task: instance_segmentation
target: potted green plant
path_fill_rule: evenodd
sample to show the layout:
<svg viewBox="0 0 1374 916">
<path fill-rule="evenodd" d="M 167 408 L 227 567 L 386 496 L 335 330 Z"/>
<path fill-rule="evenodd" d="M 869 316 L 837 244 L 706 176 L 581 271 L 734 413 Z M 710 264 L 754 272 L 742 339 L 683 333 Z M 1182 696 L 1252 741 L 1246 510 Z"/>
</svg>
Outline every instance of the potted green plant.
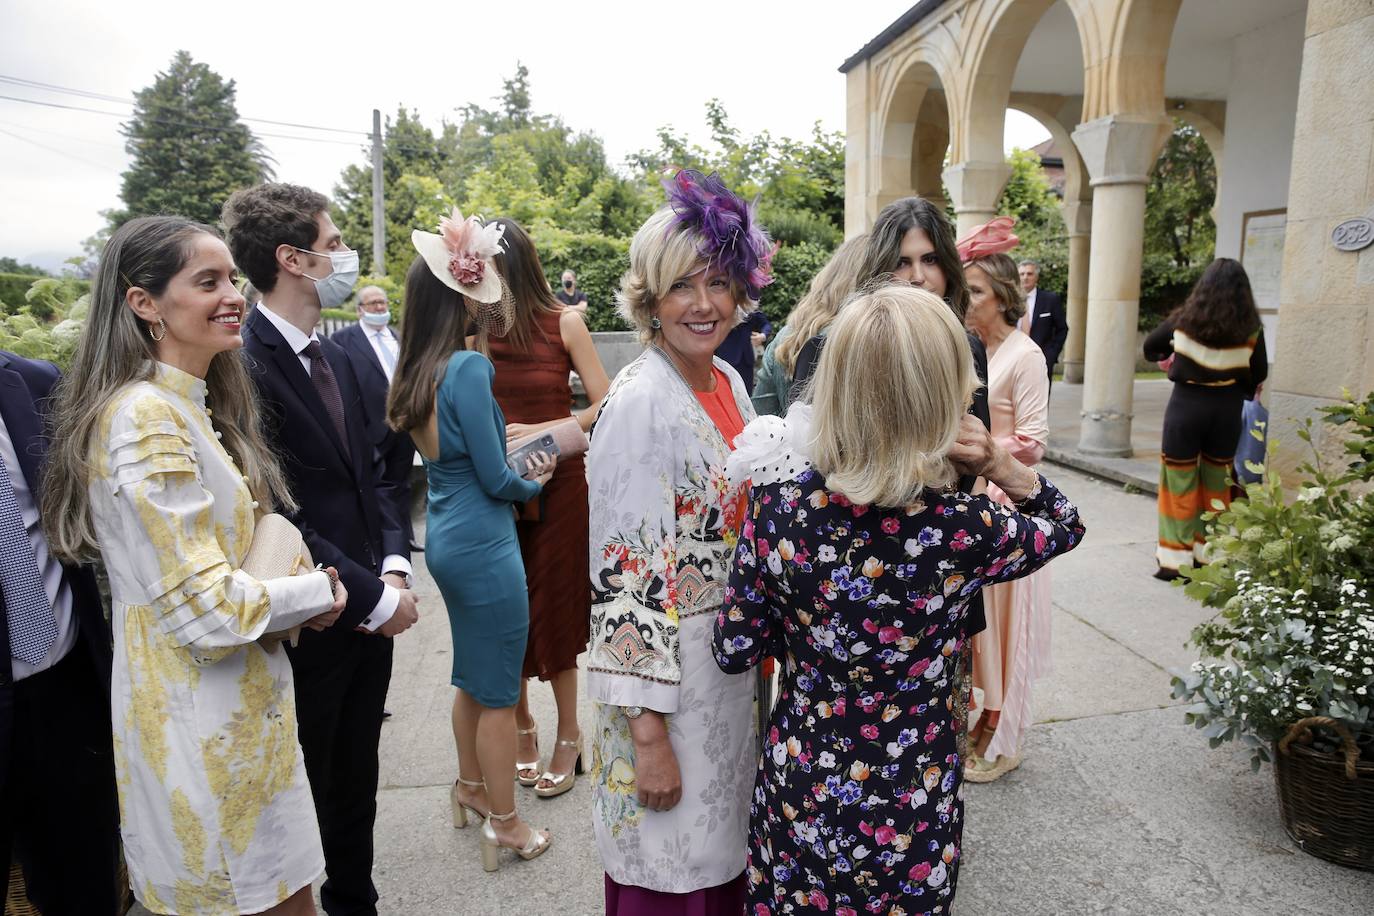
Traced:
<svg viewBox="0 0 1374 916">
<path fill-rule="evenodd" d="M 1190 671 L 1173 679 L 1174 697 L 1194 701 L 1186 714 L 1215 747 L 1235 739 L 1251 749 L 1253 769 L 1273 761 L 1285 830 L 1305 851 L 1342 864 L 1374 870 L 1374 486 L 1374 396 L 1350 399 L 1324 410 L 1324 421 L 1342 429 L 1348 465 L 1338 472 L 1328 470 L 1315 447 L 1312 460 L 1300 468 L 1303 479 L 1290 493 L 1275 472 L 1246 487 L 1243 497 L 1210 515 L 1207 565 L 1182 571 L 1187 594 L 1219 612 L 1193 630 L 1191 641 L 1203 654 Z M 1311 424 L 1299 429 L 1299 438 L 1312 444 Z"/>
</svg>

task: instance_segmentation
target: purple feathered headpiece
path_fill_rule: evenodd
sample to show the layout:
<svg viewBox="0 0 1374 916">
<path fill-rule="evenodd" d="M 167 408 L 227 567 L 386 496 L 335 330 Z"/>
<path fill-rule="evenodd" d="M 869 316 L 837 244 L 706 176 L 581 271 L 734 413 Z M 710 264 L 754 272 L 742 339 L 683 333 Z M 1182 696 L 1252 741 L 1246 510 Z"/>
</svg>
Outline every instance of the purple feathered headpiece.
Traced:
<svg viewBox="0 0 1374 916">
<path fill-rule="evenodd" d="M 728 189 L 716 173 L 706 176 L 697 170 L 685 169 L 662 181 L 675 216 L 673 228 L 686 224 L 701 237 L 699 253 L 703 259 L 727 272 L 736 283 L 745 288 L 750 300 L 758 300 L 763 288 L 773 282 L 771 260 L 777 247 L 758 223 L 753 206 Z"/>
</svg>

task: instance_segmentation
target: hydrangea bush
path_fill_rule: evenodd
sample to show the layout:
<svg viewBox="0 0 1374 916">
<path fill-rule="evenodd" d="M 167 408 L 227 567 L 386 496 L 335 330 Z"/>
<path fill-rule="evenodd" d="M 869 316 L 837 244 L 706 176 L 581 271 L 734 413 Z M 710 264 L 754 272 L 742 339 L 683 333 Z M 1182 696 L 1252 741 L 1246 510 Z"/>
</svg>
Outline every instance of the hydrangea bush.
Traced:
<svg viewBox="0 0 1374 916">
<path fill-rule="evenodd" d="M 1245 496 L 1210 517 L 1208 544 L 1213 560 L 1201 568 L 1183 570 L 1186 593 L 1220 612 L 1194 629 L 1191 641 L 1204 655 L 1187 673 L 1173 679 L 1174 696 L 1195 701 L 1186 714 L 1215 747 L 1236 739 L 1251 749 L 1253 768 L 1270 759 L 1271 744 L 1283 737 L 1293 723 L 1307 716 L 1327 716 L 1343 721 L 1356 737 L 1364 759 L 1374 759 L 1374 528 L 1374 393 L 1359 401 L 1350 400 L 1326 410 L 1325 421 L 1343 428 L 1350 464 L 1339 473 L 1327 472 L 1316 450 L 1292 499 L 1275 473 L 1246 488 Z M 1299 437 L 1311 443 L 1310 425 L 1299 431 Z"/>
</svg>

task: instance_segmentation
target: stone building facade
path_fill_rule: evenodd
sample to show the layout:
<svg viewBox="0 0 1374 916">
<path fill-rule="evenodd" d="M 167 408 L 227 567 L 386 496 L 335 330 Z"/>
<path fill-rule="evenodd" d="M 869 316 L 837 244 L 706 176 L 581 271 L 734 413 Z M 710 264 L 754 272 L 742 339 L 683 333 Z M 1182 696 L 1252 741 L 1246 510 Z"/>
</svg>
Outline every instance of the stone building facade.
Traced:
<svg viewBox="0 0 1374 916">
<path fill-rule="evenodd" d="M 1129 455 L 1146 182 L 1176 116 L 1198 128 L 1218 164 L 1217 255 L 1241 258 L 1251 273 L 1275 364 L 1266 395 L 1285 449 L 1279 463 L 1292 464 L 1297 441 L 1284 430 L 1348 390 L 1362 394 L 1374 387 L 1374 250 L 1337 250 L 1332 230 L 1354 217 L 1374 217 L 1374 0 L 921 0 L 842 65 L 847 82 L 846 234 L 864 232 L 884 205 L 903 196 L 950 197 L 961 233 L 991 217 L 1009 172 L 1002 151 L 1006 109 L 1024 110 L 1048 129 L 1064 163 L 1063 214 L 1069 237 L 1067 380 L 1085 384 L 1079 449 L 1101 455 Z"/>
</svg>

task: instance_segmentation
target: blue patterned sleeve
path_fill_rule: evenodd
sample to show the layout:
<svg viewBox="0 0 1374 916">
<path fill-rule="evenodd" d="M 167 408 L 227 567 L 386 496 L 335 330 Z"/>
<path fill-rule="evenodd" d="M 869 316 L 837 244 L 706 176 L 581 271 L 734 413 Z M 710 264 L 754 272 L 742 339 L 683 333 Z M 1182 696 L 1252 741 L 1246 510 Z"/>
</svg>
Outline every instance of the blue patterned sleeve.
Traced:
<svg viewBox="0 0 1374 916">
<path fill-rule="evenodd" d="M 782 629 L 769 599 L 755 527 L 764 505 L 751 490 L 749 508 L 735 552 L 724 599 L 714 627 L 712 647 L 717 664 L 724 673 L 741 673 L 757 665 L 767 656 L 781 657 L 784 650 Z"/>
<path fill-rule="evenodd" d="M 1055 557 L 1074 549 L 1084 536 L 1085 528 L 1077 508 L 1046 478 L 1038 475 L 1038 482 L 1031 494 L 1013 509 L 992 501 L 984 496 L 974 497 L 971 504 L 970 532 L 986 551 L 986 562 L 976 571 L 980 586 L 1019 579 L 1035 571 Z"/>
</svg>

